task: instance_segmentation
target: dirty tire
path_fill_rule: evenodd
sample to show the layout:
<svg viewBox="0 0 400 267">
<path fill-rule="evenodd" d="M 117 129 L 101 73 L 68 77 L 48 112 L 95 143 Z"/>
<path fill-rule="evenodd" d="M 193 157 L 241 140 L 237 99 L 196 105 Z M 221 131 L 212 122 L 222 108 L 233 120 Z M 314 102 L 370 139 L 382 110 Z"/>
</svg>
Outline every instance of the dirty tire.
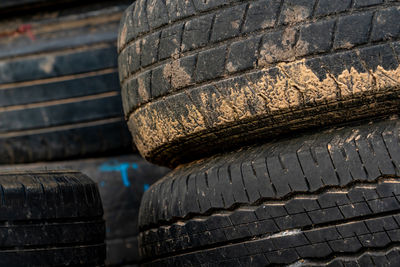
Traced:
<svg viewBox="0 0 400 267">
<path fill-rule="evenodd" d="M 244 1 L 227 0 L 213 1 L 184 1 L 138 0 L 126 11 L 121 24 L 119 36 L 119 68 L 124 108 L 134 140 L 141 154 L 147 159 L 155 163 L 173 166 L 206 156 L 225 149 L 229 149 L 291 131 L 396 112 L 399 106 L 400 72 L 399 60 L 400 52 L 400 31 L 397 21 L 400 16 L 399 1 L 336 1 L 272 0 Z"/>
<path fill-rule="evenodd" d="M 106 248 L 104 243 L 105 233 L 102 205 L 97 186 L 85 175 L 78 172 L 68 171 L 48 171 L 44 172 L 0 172 L 1 199 L 0 210 L 1 229 L 0 233 L 1 237 L 0 266 L 100 266 L 104 264 Z"/>
<path fill-rule="evenodd" d="M 123 10 L 128 6 L 118 1 L 114 3 L 71 6 L 58 12 L 46 12 L 45 10 L 25 16 L 9 17 L 0 20 L 0 164 L 6 164 L 34 162 L 103 155 L 131 151 L 131 137 L 124 121 L 117 70 L 116 33 Z"/>
<path fill-rule="evenodd" d="M 180 166 L 151 187 L 143 196 L 139 216 L 140 235 L 139 239 L 140 253 L 146 266 L 195 266 L 203 264 L 210 266 L 261 266 L 286 264 L 335 266 L 343 261 L 366 261 L 376 256 L 387 263 L 385 255 L 391 255 L 393 263 L 400 262 L 400 120 L 396 119 L 360 125 L 355 125 L 270 143 L 241 150 Z"/>
<path fill-rule="evenodd" d="M 137 239 L 138 233 L 138 217 L 140 202 L 143 193 L 149 185 L 154 183 L 160 178 L 168 172 L 167 168 L 155 166 L 146 161 L 137 154 L 127 155 L 102 158 L 96 158 L 42 163 L 20 164 L 0 166 L 0 171 L 31 170 L 38 170 L 43 171 L 47 169 L 55 170 L 69 169 L 78 170 L 89 177 L 99 185 L 99 192 L 102 200 L 104 212 L 103 218 L 106 224 L 107 266 L 120 266 L 123 264 L 135 263 L 139 262 L 138 243 Z M 124 180 L 124 175 L 126 175 L 127 180 Z"/>
</svg>

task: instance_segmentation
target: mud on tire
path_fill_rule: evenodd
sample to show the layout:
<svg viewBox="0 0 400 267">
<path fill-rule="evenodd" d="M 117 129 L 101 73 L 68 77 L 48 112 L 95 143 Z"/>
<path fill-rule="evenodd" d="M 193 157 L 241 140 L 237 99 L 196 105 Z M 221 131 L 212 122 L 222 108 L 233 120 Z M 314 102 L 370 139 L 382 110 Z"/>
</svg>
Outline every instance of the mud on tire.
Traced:
<svg viewBox="0 0 400 267">
<path fill-rule="evenodd" d="M 184 1 L 138 0 L 127 9 L 121 23 L 119 38 L 119 69 L 124 109 L 136 145 L 145 158 L 155 163 L 173 166 L 183 162 L 188 162 L 224 149 L 230 149 L 265 138 L 296 130 L 398 112 L 400 80 L 399 55 L 400 51 L 398 19 L 400 15 L 399 1 L 333 1 L 273 0 L 241 1 L 225 0 L 204 2 L 200 0 Z"/>
</svg>

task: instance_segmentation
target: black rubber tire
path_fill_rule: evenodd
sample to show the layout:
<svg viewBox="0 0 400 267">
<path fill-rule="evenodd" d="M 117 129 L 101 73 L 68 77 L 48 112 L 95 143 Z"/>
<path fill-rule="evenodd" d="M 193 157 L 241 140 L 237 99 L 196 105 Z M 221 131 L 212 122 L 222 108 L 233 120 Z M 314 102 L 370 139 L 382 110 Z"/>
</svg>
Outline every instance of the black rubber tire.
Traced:
<svg viewBox="0 0 400 267">
<path fill-rule="evenodd" d="M 126 12 L 121 25 L 119 39 L 119 67 L 125 113 L 138 149 L 145 158 L 155 163 L 173 166 L 225 150 L 256 142 L 261 139 L 296 130 L 398 112 L 399 107 L 400 71 L 399 58 L 400 54 L 399 1 L 301 0 L 267 0 L 247 1 L 229 0 L 207 1 L 197 0 L 187 1 L 137 0 Z"/>
<path fill-rule="evenodd" d="M 0 265 L 13 267 L 28 266 L 103 266 L 105 258 L 106 248 L 104 243 L 105 233 L 102 205 L 97 186 L 85 175 L 78 172 L 68 171 L 47 171 L 43 172 L 0 172 L 1 197 L 0 214 L 1 225 L 0 230 Z"/>
<path fill-rule="evenodd" d="M 167 173 L 168 169 L 150 164 L 138 155 L 125 155 L 112 157 L 43 163 L 19 164 L 0 167 L 0 171 L 31 170 L 39 170 L 43 171 L 47 169 L 57 170 L 60 169 L 71 169 L 78 170 L 89 177 L 99 185 L 99 192 L 102 200 L 104 212 L 104 219 L 106 224 L 107 266 L 118 266 L 133 263 L 138 263 L 140 259 L 139 257 L 137 235 L 138 237 L 138 216 L 141 197 L 146 188 Z M 126 167 L 128 180 L 124 182 L 122 172 L 117 169 Z"/>
<path fill-rule="evenodd" d="M 259 266 L 293 264 L 297 266 L 309 265 L 338 266 L 346 261 L 362 262 L 379 255 L 376 266 L 388 266 L 383 264 L 400 264 L 400 120 L 396 119 L 335 128 L 315 134 L 308 134 L 241 150 L 180 166 L 151 187 L 143 196 L 139 216 L 140 237 L 139 241 L 140 251 L 145 266 Z M 363 266 L 375 266 L 371 264 L 359 264 Z M 390 261 L 385 256 L 394 257 Z"/>
<path fill-rule="evenodd" d="M 116 33 L 122 12 L 127 6 L 124 1 L 114 1 L 113 3 L 83 4 L 65 8 L 56 12 L 40 12 L 18 17 L 0 19 L 0 163 L 5 164 L 34 162 L 93 156 L 107 155 L 132 151 L 131 138 L 123 118 L 117 68 Z"/>
<path fill-rule="evenodd" d="M 85 0 L 83 4 L 82 1 L 76 0 L 2 0 L 0 3 L 0 13 L 2 17 L 17 16 L 21 16 L 30 13 L 38 11 L 42 12 L 45 11 L 53 11 L 67 9 L 71 7 L 71 5 L 76 6 L 88 4 L 110 3 L 114 1 L 110 0 Z M 125 0 L 124 2 L 128 4 L 132 2 L 131 0 Z M 124 1 L 118 0 L 121 4 Z"/>
</svg>

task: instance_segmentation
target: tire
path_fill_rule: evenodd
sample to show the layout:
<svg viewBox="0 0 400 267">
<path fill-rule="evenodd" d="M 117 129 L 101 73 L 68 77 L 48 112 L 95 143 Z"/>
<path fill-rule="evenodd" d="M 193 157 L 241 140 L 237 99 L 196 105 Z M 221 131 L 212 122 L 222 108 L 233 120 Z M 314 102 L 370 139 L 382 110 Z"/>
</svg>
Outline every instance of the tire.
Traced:
<svg viewBox="0 0 400 267">
<path fill-rule="evenodd" d="M 122 11 L 126 6 L 122 0 L 113 3 L 72 6 L 56 13 L 43 11 L 19 17 L 8 18 L 0 21 L 0 90 L 0 163 L 4 164 L 23 163 L 115 154 L 131 151 L 131 138 L 123 118 L 117 70 L 116 33 Z"/>
<path fill-rule="evenodd" d="M 336 1 L 272 0 L 244 1 L 225 0 L 215 1 L 185 1 L 137 0 L 126 12 L 121 24 L 119 38 L 119 69 L 124 109 L 134 140 L 141 154 L 147 159 L 155 163 L 173 166 L 211 155 L 222 150 L 229 150 L 267 138 L 296 130 L 335 124 L 343 122 L 397 112 L 399 104 L 400 72 L 399 60 L 400 50 L 398 20 L 400 16 L 399 1 Z"/>
<path fill-rule="evenodd" d="M 46 0 L 3 0 L 0 4 L 0 15 L 5 16 L 16 15 L 20 17 L 23 15 L 37 11 L 47 11 L 51 10 L 53 11 L 57 9 L 62 10 L 63 8 L 67 8 L 74 4 L 75 6 L 80 4 L 78 0 L 52 0 L 54 1 Z M 94 2 L 94 0 L 89 0 L 85 3 Z M 103 3 L 108 1 L 101 0 Z M 123 1 L 118 1 L 121 2 Z M 127 2 L 129 1 L 124 1 Z"/>
<path fill-rule="evenodd" d="M 160 178 L 167 173 L 168 169 L 155 166 L 147 162 L 138 155 L 124 155 L 112 157 L 43 163 L 21 164 L 5 166 L 0 166 L 0 171 L 30 170 L 41 171 L 48 169 L 56 170 L 69 169 L 78 170 L 89 177 L 99 185 L 99 192 L 102 200 L 104 212 L 104 219 L 106 224 L 107 266 L 119 266 L 123 264 L 135 263 L 139 262 L 138 240 L 138 224 L 137 224 L 140 201 L 143 193 L 148 186 L 154 183 Z M 122 176 L 126 174 L 127 181 Z M 121 169 L 126 168 L 126 173 Z"/>
<path fill-rule="evenodd" d="M 58 171 L 48 171 L 44 172 L 0 172 L 1 194 L 0 219 L 2 224 L 0 233 L 1 237 L 0 266 L 7 266 L 103 266 L 105 258 L 105 246 L 104 242 L 105 228 L 101 201 L 96 184 L 91 181 L 88 177 L 78 172 Z"/>
<path fill-rule="evenodd" d="M 400 120 L 396 119 L 335 128 L 316 134 L 308 134 L 216 156 L 181 166 L 153 185 L 143 196 L 139 216 L 140 235 L 139 240 L 140 252 L 145 266 L 274 266 L 288 264 L 295 266 L 341 266 L 347 262 L 357 263 L 361 266 L 398 266 L 400 258 Z M 367 263 L 371 258 L 375 265 Z"/>
</svg>

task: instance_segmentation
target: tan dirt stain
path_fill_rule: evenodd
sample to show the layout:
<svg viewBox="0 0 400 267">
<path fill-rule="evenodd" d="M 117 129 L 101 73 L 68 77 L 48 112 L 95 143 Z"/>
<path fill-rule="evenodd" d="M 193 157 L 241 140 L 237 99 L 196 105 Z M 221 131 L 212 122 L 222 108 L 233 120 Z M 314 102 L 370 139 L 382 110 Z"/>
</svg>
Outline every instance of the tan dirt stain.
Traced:
<svg viewBox="0 0 400 267">
<path fill-rule="evenodd" d="M 296 49 L 301 48 L 302 51 L 307 44 L 303 44 L 299 47 L 294 46 L 295 41 L 296 31 L 292 28 L 286 28 L 282 34 L 282 40 L 279 46 L 275 44 L 273 40 L 267 40 L 261 48 L 260 52 L 259 65 L 265 67 L 270 65 L 275 62 L 280 61 L 291 61 L 295 60 L 296 54 L 297 54 Z"/>
<path fill-rule="evenodd" d="M 124 24 L 122 29 L 121 31 L 120 38 L 118 38 L 118 49 L 121 50 L 125 44 L 126 39 L 127 35 L 127 26 L 128 25 Z"/>
<path fill-rule="evenodd" d="M 151 97 L 147 89 L 146 83 L 145 80 L 145 76 L 147 75 L 143 75 L 139 77 L 138 78 L 138 92 L 139 96 L 142 101 L 148 101 L 150 98 Z"/>
<path fill-rule="evenodd" d="M 299 22 L 307 18 L 310 14 L 308 9 L 302 6 L 292 6 L 288 8 L 283 12 L 284 18 L 284 22 L 288 23 L 292 23 Z"/>
<path fill-rule="evenodd" d="M 272 69 L 264 69 L 261 77 L 253 82 L 249 81 L 245 84 L 235 84 L 229 87 L 218 85 L 217 93 L 208 94 L 200 92 L 200 98 L 202 102 L 197 105 L 204 108 L 200 112 L 194 104 L 184 104 L 183 108 L 184 112 L 180 117 L 179 127 L 177 127 L 177 121 L 171 118 L 171 114 L 164 114 L 157 111 L 155 106 L 157 102 L 151 103 L 137 110 L 130 115 L 129 125 L 134 131 L 134 140 L 139 150 L 143 156 L 150 155 L 156 148 L 179 138 L 200 133 L 210 127 L 225 125 L 229 123 L 235 124 L 242 120 L 271 115 L 292 110 L 300 110 L 306 106 L 317 106 L 336 101 L 362 97 L 366 94 L 381 93 L 386 90 L 400 90 L 400 66 L 393 70 L 387 70 L 379 66 L 375 71 L 359 72 L 353 68 L 344 71 L 336 77 L 329 75 L 322 80 L 305 64 L 305 59 L 291 63 L 282 63 L 277 65 L 278 71 L 276 75 L 271 76 L 268 72 Z M 205 121 L 212 121 L 210 113 L 219 115 L 212 125 L 208 125 Z M 373 84 L 373 75 L 380 82 Z M 166 97 L 161 101 L 169 101 L 171 97 Z M 184 71 L 184 82 L 188 79 Z M 185 132 L 176 130 L 183 127 Z M 213 107 L 209 107 L 209 103 L 214 103 Z"/>
<path fill-rule="evenodd" d="M 191 82 L 191 77 L 181 65 L 179 60 L 175 60 L 171 63 L 166 65 L 164 69 L 163 70 L 163 75 L 166 80 L 171 80 L 171 84 L 173 88 L 181 88 L 186 86 L 190 84 Z"/>
</svg>

